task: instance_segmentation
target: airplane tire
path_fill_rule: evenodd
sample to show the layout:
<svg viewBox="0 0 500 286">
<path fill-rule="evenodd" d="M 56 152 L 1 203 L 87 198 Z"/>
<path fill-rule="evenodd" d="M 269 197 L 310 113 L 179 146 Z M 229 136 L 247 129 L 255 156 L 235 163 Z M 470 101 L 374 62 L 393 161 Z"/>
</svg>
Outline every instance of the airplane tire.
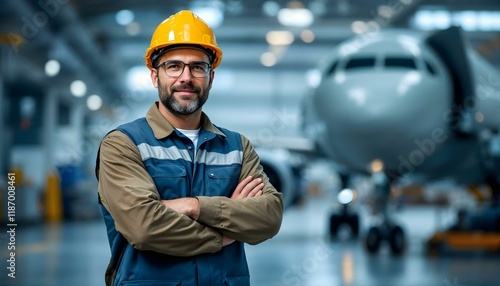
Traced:
<svg viewBox="0 0 500 286">
<path fill-rule="evenodd" d="M 338 229 L 341 223 L 342 223 L 341 218 L 340 216 L 336 214 L 332 214 L 330 217 L 330 233 L 329 231 L 330 236 L 330 240 L 335 240 L 337 237 Z"/>
<path fill-rule="evenodd" d="M 367 233 L 365 240 L 365 246 L 369 253 L 373 254 L 377 252 L 379 249 L 382 238 L 380 230 L 376 227 L 370 227 L 370 228 Z"/>
<path fill-rule="evenodd" d="M 359 234 L 359 218 L 357 215 L 353 215 L 349 217 L 349 224 L 351 228 L 351 234 L 352 238 L 358 238 Z"/>
<path fill-rule="evenodd" d="M 399 226 L 395 226 L 390 230 L 389 237 L 389 242 L 391 250 L 393 255 L 398 255 L 402 254 L 405 248 L 406 242 L 405 235 L 403 229 Z"/>
</svg>

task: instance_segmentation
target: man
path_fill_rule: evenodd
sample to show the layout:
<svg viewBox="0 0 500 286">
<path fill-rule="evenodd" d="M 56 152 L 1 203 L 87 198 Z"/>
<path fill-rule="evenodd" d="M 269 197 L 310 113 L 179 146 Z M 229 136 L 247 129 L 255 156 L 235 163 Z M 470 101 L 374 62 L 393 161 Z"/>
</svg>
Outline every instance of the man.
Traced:
<svg viewBox="0 0 500 286">
<path fill-rule="evenodd" d="M 282 196 L 270 183 L 264 172 L 257 154 L 247 139 L 240 134 L 214 126 L 202 111 L 214 78 L 214 70 L 221 62 L 222 54 L 210 27 L 190 11 L 181 11 L 165 20 L 156 28 L 145 56 L 146 64 L 151 71 L 152 83 L 158 90 L 160 100 L 152 105 L 145 117 L 123 125 L 106 135 L 101 144 L 95 171 L 99 181 L 99 195 L 111 250 L 111 260 L 106 271 L 106 285 L 250 285 L 249 273 L 243 243 L 256 244 L 273 237 L 281 226 L 283 207 Z"/>
</svg>

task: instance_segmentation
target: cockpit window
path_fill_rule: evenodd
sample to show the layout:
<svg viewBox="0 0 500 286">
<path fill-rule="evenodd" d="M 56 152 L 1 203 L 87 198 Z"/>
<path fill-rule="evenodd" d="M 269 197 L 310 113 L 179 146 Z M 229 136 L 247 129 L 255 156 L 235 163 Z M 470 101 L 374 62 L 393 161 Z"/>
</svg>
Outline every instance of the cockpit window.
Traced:
<svg viewBox="0 0 500 286">
<path fill-rule="evenodd" d="M 416 64 L 414 59 L 413 58 L 405 57 L 386 57 L 384 61 L 384 66 L 387 68 L 399 68 L 412 69 L 416 69 Z"/>
<path fill-rule="evenodd" d="M 328 70 L 326 74 L 328 75 L 326 76 L 329 76 L 334 73 L 336 68 L 338 64 L 338 61 L 334 61 Z"/>
<path fill-rule="evenodd" d="M 436 75 L 436 72 L 434 67 L 427 61 L 425 61 L 425 65 L 428 71 L 431 75 Z"/>
<path fill-rule="evenodd" d="M 348 61 L 345 66 L 345 70 L 355 69 L 364 68 L 374 68 L 375 64 L 375 58 L 373 57 L 369 57 L 371 58 L 353 58 L 349 60 Z"/>
</svg>

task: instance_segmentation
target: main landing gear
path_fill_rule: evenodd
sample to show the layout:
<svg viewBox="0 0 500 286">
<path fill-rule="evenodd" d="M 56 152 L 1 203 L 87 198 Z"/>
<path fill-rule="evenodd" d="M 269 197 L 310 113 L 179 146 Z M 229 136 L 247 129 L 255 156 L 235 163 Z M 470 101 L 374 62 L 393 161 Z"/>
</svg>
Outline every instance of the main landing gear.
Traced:
<svg viewBox="0 0 500 286">
<path fill-rule="evenodd" d="M 394 222 L 390 217 L 388 213 L 388 204 L 390 196 L 390 180 L 382 171 L 371 174 L 374 185 L 374 191 L 373 204 L 374 212 L 378 214 L 381 219 L 379 223 L 370 227 L 366 234 L 364 243 L 367 251 L 371 254 L 377 253 L 384 242 L 388 244 L 393 255 L 401 255 L 405 251 L 407 242 L 406 236 L 403 228 Z"/>
<path fill-rule="evenodd" d="M 384 242 L 388 242 L 390 247 L 391 253 L 394 255 L 401 255 L 404 251 L 406 247 L 406 241 L 405 234 L 403 230 L 400 226 L 387 222 L 377 226 L 371 226 L 368 230 L 364 241 L 366 250 L 371 254 L 374 254 L 378 252 L 382 243 Z"/>
<path fill-rule="evenodd" d="M 380 219 L 376 224 L 371 225 L 363 238 L 363 244 L 368 253 L 372 254 L 376 254 L 383 245 L 387 243 L 393 255 L 399 255 L 403 254 L 406 248 L 407 240 L 405 233 L 402 227 L 395 223 L 388 215 L 387 209 L 390 193 L 390 185 L 386 176 L 381 172 L 379 173 L 374 173 L 372 177 L 375 186 L 373 196 L 373 209 Z M 360 230 L 360 222 L 358 214 L 349 212 L 349 204 L 355 197 L 355 193 L 347 187 L 348 176 L 341 176 L 343 189 L 339 194 L 337 198 L 342 205 L 342 210 L 340 214 L 336 213 L 332 214 L 330 218 L 330 224 L 329 233 L 331 241 L 337 239 L 340 227 L 347 225 L 351 230 L 351 238 L 358 238 Z"/>
</svg>

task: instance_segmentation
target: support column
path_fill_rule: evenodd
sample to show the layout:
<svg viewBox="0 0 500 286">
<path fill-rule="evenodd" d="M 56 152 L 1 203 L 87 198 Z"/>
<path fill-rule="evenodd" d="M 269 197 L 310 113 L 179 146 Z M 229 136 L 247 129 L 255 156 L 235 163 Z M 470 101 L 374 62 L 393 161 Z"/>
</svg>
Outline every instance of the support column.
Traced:
<svg viewBox="0 0 500 286">
<path fill-rule="evenodd" d="M 3 77 L 1 73 L 0 74 L 0 130 L 6 130 L 5 121 L 4 123 L 6 111 L 6 102 L 4 99 L 4 93 L 5 91 Z M 0 140 L 0 170 L 3 172 L 7 171 L 3 168 L 7 168 L 7 160 L 6 162 L 7 157 L 5 147 L 6 149 L 5 142 L 6 144 L 5 139 L 4 140 Z"/>
<path fill-rule="evenodd" d="M 86 105 L 79 100 L 78 100 L 73 103 L 72 107 L 72 111 L 70 115 L 70 124 L 72 131 L 74 140 L 73 143 L 76 148 L 76 159 L 78 164 L 82 163 L 85 157 L 89 155 L 87 148 L 84 141 L 84 121 L 86 109 Z"/>
<path fill-rule="evenodd" d="M 47 175 L 55 170 L 55 156 L 54 152 L 56 144 L 56 131 L 58 119 L 58 92 L 55 88 L 51 88 L 46 93 L 44 102 L 43 111 L 43 144 L 45 168 L 44 173 Z"/>
<path fill-rule="evenodd" d="M 7 102 L 5 92 L 5 79 L 7 75 L 5 65 L 7 65 L 8 53 L 7 47 L 0 45 L 0 130 L 3 130 L 2 133 L 3 138 L 0 141 L 0 171 L 5 172 L 9 167 L 9 156 L 7 150 L 8 145 L 11 143 L 12 134 L 11 128 L 7 128 L 6 123 L 7 106 Z"/>
<path fill-rule="evenodd" d="M 44 216 L 46 221 L 53 222 L 60 222 L 63 218 L 63 196 L 61 190 L 60 179 L 56 167 L 55 157 L 56 133 L 58 118 L 58 91 L 54 88 L 50 88 L 45 95 L 43 110 L 43 139 L 44 167 L 44 171 L 46 179 L 45 185 L 44 204 Z"/>
</svg>

